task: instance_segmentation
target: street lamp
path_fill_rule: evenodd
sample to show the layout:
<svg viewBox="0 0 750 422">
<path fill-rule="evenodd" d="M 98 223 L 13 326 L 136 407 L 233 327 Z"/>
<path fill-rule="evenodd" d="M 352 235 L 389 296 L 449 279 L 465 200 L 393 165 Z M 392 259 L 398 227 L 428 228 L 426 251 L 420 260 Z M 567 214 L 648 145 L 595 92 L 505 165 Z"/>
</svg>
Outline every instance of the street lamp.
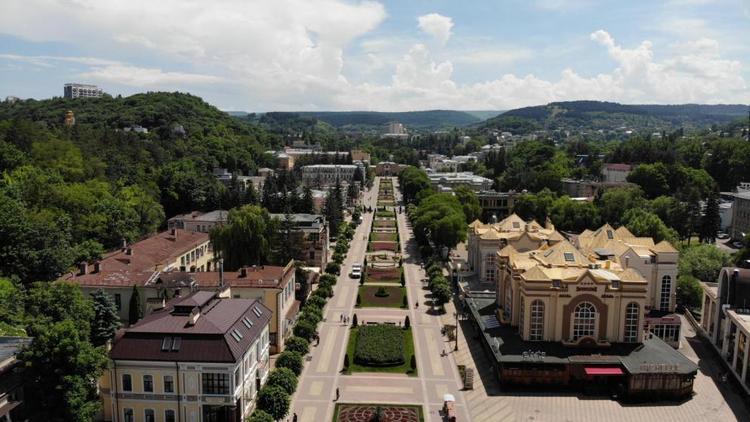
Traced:
<svg viewBox="0 0 750 422">
<path fill-rule="evenodd" d="M 458 351 L 458 312 L 456 309 L 456 312 L 454 312 L 456 320 L 456 323 L 454 332 L 455 346 L 454 351 Z"/>
<path fill-rule="evenodd" d="M 456 273 L 455 284 L 457 291 L 458 289 L 460 278 L 461 264 L 459 261 L 456 266 Z"/>
</svg>

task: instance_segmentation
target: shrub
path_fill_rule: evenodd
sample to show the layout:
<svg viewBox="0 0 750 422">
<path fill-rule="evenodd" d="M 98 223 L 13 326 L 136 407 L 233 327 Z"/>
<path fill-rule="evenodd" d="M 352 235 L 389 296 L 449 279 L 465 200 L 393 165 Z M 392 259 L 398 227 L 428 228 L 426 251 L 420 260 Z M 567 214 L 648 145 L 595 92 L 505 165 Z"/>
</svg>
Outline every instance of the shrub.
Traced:
<svg viewBox="0 0 750 422">
<path fill-rule="evenodd" d="M 416 356 L 412 354 L 410 362 L 410 366 L 412 370 L 412 372 L 416 370 L 417 366 L 416 361 Z"/>
<path fill-rule="evenodd" d="M 410 329 L 410 319 L 408 315 L 405 316 L 404 324 L 404 328 L 408 329 L 409 327 Z M 406 297 L 405 298 L 406 300 Z"/>
<path fill-rule="evenodd" d="M 278 367 L 270 372 L 266 385 L 273 385 L 278 386 L 285 390 L 290 396 L 294 393 L 297 387 L 298 381 L 297 377 L 291 369 L 284 367 Z"/>
<path fill-rule="evenodd" d="M 343 364 L 344 370 L 346 370 L 348 369 L 350 365 L 348 353 L 344 355 L 344 360 Z"/>
<path fill-rule="evenodd" d="M 315 315 L 320 318 L 322 318 L 323 314 L 323 313 L 322 309 L 313 304 L 309 303 L 302 307 L 301 312 L 301 313 L 306 314 L 311 314 Z"/>
<path fill-rule="evenodd" d="M 406 282 L 404 272 L 402 269 L 400 277 L 400 282 L 402 287 L 405 287 Z"/>
<path fill-rule="evenodd" d="M 340 273 L 340 263 L 336 262 L 329 262 L 326 267 L 325 272 L 332 274 L 339 275 Z"/>
<path fill-rule="evenodd" d="M 337 252 L 334 252 L 332 259 L 333 259 L 333 263 L 337 264 L 339 266 L 342 264 L 346 256 Z M 339 274 L 339 272 L 334 273 L 337 274 Z M 327 268 L 326 271 L 328 271 Z M 330 262 L 329 265 L 331 264 Z"/>
<path fill-rule="evenodd" d="M 358 292 L 356 299 L 356 306 L 361 306 L 361 300 L 362 302 L 361 296 Z"/>
<path fill-rule="evenodd" d="M 313 337 L 316 331 L 316 326 L 309 321 L 305 320 L 298 321 L 293 330 L 293 334 L 306 340 L 310 341 Z"/>
<path fill-rule="evenodd" d="M 405 294 L 403 297 L 402 304 L 402 308 L 408 308 L 408 302 L 407 297 Z M 408 319 L 408 316 L 407 317 Z"/>
<path fill-rule="evenodd" d="M 287 350 L 281 353 L 278 358 L 276 364 L 276 368 L 287 368 L 294 372 L 295 375 L 299 375 L 303 368 L 303 360 L 302 355 L 297 352 Z"/>
<path fill-rule="evenodd" d="M 402 329 L 392 325 L 380 324 L 382 325 L 371 325 L 363 326 L 358 329 L 355 346 L 354 361 L 359 364 L 370 366 L 394 366 L 403 364 L 405 360 L 404 355 L 404 333 Z"/>
<path fill-rule="evenodd" d="M 335 275 L 325 273 L 327 274 L 323 274 L 320 278 L 319 283 L 323 284 L 324 283 L 328 284 L 332 286 L 336 285 L 337 281 L 337 277 Z"/>
<path fill-rule="evenodd" d="M 301 313 L 299 317 L 299 321 L 306 321 L 310 322 L 313 326 L 317 326 L 317 324 L 321 321 L 321 317 L 313 313 Z"/>
<path fill-rule="evenodd" d="M 245 422 L 276 422 L 273 416 L 268 413 L 264 410 L 256 409 L 252 414 Z"/>
<path fill-rule="evenodd" d="M 439 264 L 435 263 L 432 263 L 427 269 L 427 274 L 429 278 L 433 278 L 439 275 L 442 275 L 442 269 Z"/>
<path fill-rule="evenodd" d="M 326 300 L 320 297 L 316 296 L 312 296 L 306 301 L 306 305 L 309 305 L 314 306 L 318 308 L 323 309 L 326 303 Z"/>
<path fill-rule="evenodd" d="M 288 414 L 290 403 L 290 397 L 285 390 L 278 386 L 270 386 L 266 385 L 260 391 L 258 397 L 258 408 L 266 412 L 276 420 L 282 419 Z"/>
<path fill-rule="evenodd" d="M 381 286 L 381 287 L 378 288 L 375 294 L 376 297 L 388 297 L 389 295 L 389 294 L 388 290 Z"/>
<path fill-rule="evenodd" d="M 314 294 L 317 293 L 318 296 L 321 296 L 325 298 L 329 298 L 333 296 L 333 290 L 331 286 L 323 285 L 325 286 L 319 286 L 319 287 Z"/>
<path fill-rule="evenodd" d="M 294 351 L 299 353 L 302 355 L 306 355 L 309 351 L 309 344 L 310 344 L 308 340 L 302 337 L 296 336 L 292 336 L 285 342 L 286 350 Z M 408 315 L 407 320 L 408 322 Z"/>
<path fill-rule="evenodd" d="M 358 325 L 358 321 L 357 314 L 355 313 L 352 318 L 352 327 L 357 327 Z"/>
</svg>

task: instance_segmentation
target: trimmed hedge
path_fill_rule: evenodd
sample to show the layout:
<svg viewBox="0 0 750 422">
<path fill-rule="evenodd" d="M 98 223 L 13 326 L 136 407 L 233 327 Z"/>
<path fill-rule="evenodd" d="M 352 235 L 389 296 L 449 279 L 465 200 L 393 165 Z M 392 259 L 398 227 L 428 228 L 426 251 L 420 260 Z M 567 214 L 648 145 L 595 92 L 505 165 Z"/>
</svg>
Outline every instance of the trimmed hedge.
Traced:
<svg viewBox="0 0 750 422">
<path fill-rule="evenodd" d="M 281 353 L 277 359 L 276 364 L 276 368 L 289 368 L 294 374 L 298 376 L 302 372 L 303 366 L 303 359 L 300 353 L 287 350 Z"/>
<path fill-rule="evenodd" d="M 293 336 L 288 339 L 285 343 L 286 350 L 294 351 L 299 353 L 305 356 L 309 351 L 309 346 L 310 344 L 308 340 L 302 337 L 297 336 Z M 408 321 L 408 315 L 407 318 Z"/>
<path fill-rule="evenodd" d="M 305 305 L 309 305 L 314 306 L 320 309 L 323 309 L 326 303 L 326 300 L 320 297 L 316 296 L 311 296 L 311 297 L 307 299 Z"/>
<path fill-rule="evenodd" d="M 375 366 L 396 366 L 401 365 L 405 362 L 404 351 L 404 334 L 401 328 L 391 325 L 382 324 L 380 325 L 371 325 L 361 326 L 358 330 L 355 348 L 354 359 L 355 363 L 360 365 Z"/>
<path fill-rule="evenodd" d="M 270 372 L 266 385 L 274 385 L 283 388 L 291 396 L 296 390 L 298 382 L 297 376 L 291 369 L 284 367 L 279 367 Z"/>
</svg>

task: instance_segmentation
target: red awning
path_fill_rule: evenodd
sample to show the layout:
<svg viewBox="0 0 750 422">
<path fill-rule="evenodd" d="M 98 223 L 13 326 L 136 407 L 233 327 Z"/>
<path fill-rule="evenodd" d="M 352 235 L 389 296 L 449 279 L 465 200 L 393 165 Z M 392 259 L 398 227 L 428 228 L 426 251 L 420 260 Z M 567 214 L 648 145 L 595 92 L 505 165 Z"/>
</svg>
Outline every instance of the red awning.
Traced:
<svg viewBox="0 0 750 422">
<path fill-rule="evenodd" d="M 615 367 L 586 367 L 585 370 L 586 375 L 593 376 L 593 375 L 604 376 L 624 375 L 622 369 Z"/>
</svg>

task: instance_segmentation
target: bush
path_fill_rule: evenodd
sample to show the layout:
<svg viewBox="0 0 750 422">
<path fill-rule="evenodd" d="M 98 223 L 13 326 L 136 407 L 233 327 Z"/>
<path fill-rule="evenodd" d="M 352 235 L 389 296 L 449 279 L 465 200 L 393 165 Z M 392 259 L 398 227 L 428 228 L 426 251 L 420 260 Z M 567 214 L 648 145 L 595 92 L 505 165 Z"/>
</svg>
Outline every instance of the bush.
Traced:
<svg viewBox="0 0 750 422">
<path fill-rule="evenodd" d="M 352 327 L 357 327 L 358 325 L 358 321 L 357 314 L 355 313 L 352 318 Z"/>
<path fill-rule="evenodd" d="M 245 422 L 276 422 L 273 416 L 265 411 L 258 409 L 256 409 L 252 414 Z"/>
<path fill-rule="evenodd" d="M 296 336 L 292 336 L 285 342 L 286 350 L 294 351 L 299 353 L 302 355 L 306 355 L 309 351 L 309 344 L 310 344 L 308 340 L 302 337 Z M 408 321 L 408 315 L 407 318 Z"/>
<path fill-rule="evenodd" d="M 402 308 L 408 308 L 408 302 L 407 297 L 405 294 L 403 297 L 402 304 Z M 408 320 L 408 315 L 407 318 Z"/>
<path fill-rule="evenodd" d="M 354 361 L 358 364 L 369 366 L 396 366 L 405 363 L 404 352 L 404 334 L 403 330 L 395 326 L 382 324 L 383 325 L 371 325 L 363 326 L 358 329 L 354 354 Z"/>
<path fill-rule="evenodd" d="M 337 277 L 335 276 L 336 275 L 324 273 L 320 278 L 319 283 L 322 284 L 324 283 L 332 286 L 336 285 L 337 281 Z"/>
<path fill-rule="evenodd" d="M 344 359 L 343 366 L 344 370 L 346 370 L 348 369 L 350 365 L 348 353 L 344 355 Z"/>
<path fill-rule="evenodd" d="M 428 267 L 426 272 L 427 272 L 428 277 L 431 279 L 439 275 L 442 275 L 442 269 L 440 265 L 436 263 L 433 263 Z"/>
<path fill-rule="evenodd" d="M 389 294 L 388 290 L 381 286 L 381 287 L 378 288 L 375 294 L 376 297 L 388 297 L 389 295 Z"/>
<path fill-rule="evenodd" d="M 400 277 L 400 282 L 402 287 L 405 287 L 406 282 L 404 272 L 402 269 Z"/>
<path fill-rule="evenodd" d="M 333 259 L 333 263 L 334 263 L 340 266 L 343 262 L 346 256 L 337 252 L 334 252 L 332 259 Z M 336 274 L 339 274 L 337 271 Z M 329 265 L 331 264 L 330 262 Z"/>
<path fill-rule="evenodd" d="M 291 369 L 284 367 L 278 367 L 270 372 L 266 385 L 271 385 L 278 386 L 285 390 L 291 396 L 296 390 L 298 382 L 297 376 L 295 374 Z"/>
<path fill-rule="evenodd" d="M 404 324 L 404 328 L 408 329 L 409 327 L 410 329 L 410 319 L 408 315 L 405 316 Z"/>
<path fill-rule="evenodd" d="M 312 296 L 306 301 L 306 305 L 311 305 L 321 309 L 323 309 L 326 303 L 326 300 L 320 297 L 316 296 Z"/>
<path fill-rule="evenodd" d="M 358 293 L 356 299 L 356 306 L 361 306 L 361 302 L 362 300 L 361 298 L 361 294 Z"/>
<path fill-rule="evenodd" d="M 290 397 L 285 390 L 278 386 L 273 386 L 267 385 L 262 388 L 259 393 L 257 402 L 258 404 L 258 409 L 265 411 L 276 420 L 283 419 L 288 414 L 290 403 Z"/>
<path fill-rule="evenodd" d="M 410 366 L 412 370 L 413 371 L 411 372 L 416 371 L 417 366 L 416 361 L 416 356 L 412 354 L 410 362 Z"/>
<path fill-rule="evenodd" d="M 319 286 L 319 287 L 314 293 L 315 295 L 320 296 L 324 298 L 329 298 L 333 296 L 333 290 L 331 286 L 323 285 L 324 286 Z"/>
<path fill-rule="evenodd" d="M 300 314 L 311 314 L 315 315 L 320 319 L 322 319 L 323 313 L 322 309 L 313 304 L 309 303 L 302 307 Z"/>
<path fill-rule="evenodd" d="M 301 313 L 299 317 L 299 318 L 298 322 L 302 321 L 306 321 L 310 322 L 313 326 L 317 326 L 318 324 L 322 319 L 321 317 L 313 313 Z"/>
<path fill-rule="evenodd" d="M 326 267 L 325 272 L 332 274 L 339 275 L 340 273 L 340 263 L 336 262 L 329 262 Z"/>
<path fill-rule="evenodd" d="M 276 364 L 276 368 L 287 368 L 294 372 L 294 374 L 298 376 L 301 372 L 303 368 L 303 360 L 302 355 L 297 352 L 289 351 L 288 350 L 281 353 L 278 358 Z"/>
<path fill-rule="evenodd" d="M 293 330 L 293 334 L 306 340 L 310 341 L 313 337 L 316 331 L 316 326 L 309 321 L 303 320 L 298 321 Z"/>
</svg>

